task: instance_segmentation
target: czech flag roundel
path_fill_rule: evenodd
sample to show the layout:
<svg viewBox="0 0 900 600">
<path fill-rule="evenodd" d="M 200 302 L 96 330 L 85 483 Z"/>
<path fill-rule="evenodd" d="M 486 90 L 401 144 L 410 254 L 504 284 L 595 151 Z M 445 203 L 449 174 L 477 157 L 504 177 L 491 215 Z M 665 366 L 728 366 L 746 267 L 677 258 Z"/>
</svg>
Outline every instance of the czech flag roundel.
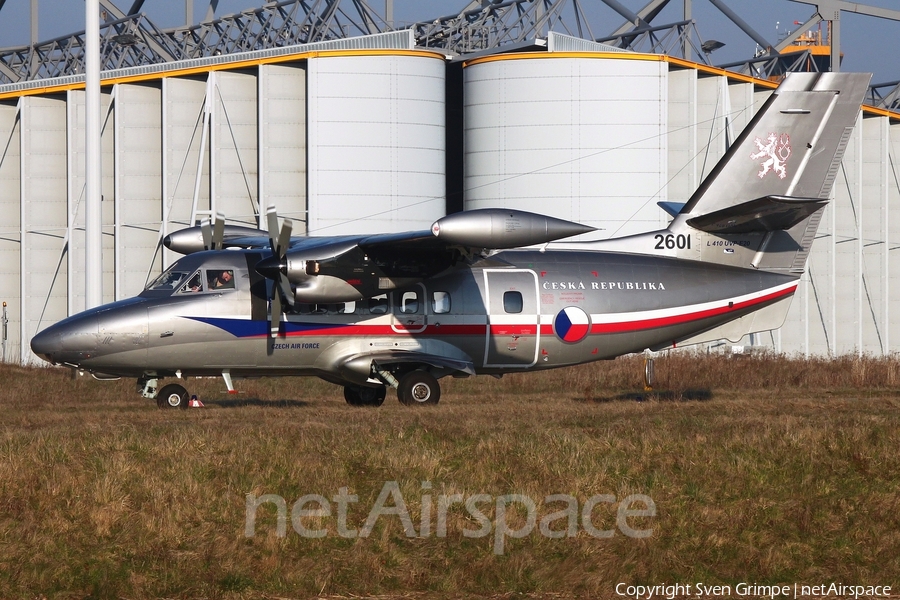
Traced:
<svg viewBox="0 0 900 600">
<path fill-rule="evenodd" d="M 566 342 L 573 343 L 583 340 L 587 335 L 590 329 L 590 321 L 589 317 L 582 309 L 573 306 L 569 306 L 560 311 L 556 316 L 554 320 L 554 329 L 557 336 L 562 340 Z"/>
</svg>

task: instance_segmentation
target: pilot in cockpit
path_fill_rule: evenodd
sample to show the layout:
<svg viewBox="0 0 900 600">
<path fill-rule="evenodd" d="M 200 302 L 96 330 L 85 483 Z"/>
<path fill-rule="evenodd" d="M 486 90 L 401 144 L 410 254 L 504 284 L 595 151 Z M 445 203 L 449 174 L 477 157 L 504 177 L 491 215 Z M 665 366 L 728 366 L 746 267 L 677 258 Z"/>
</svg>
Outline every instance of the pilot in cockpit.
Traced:
<svg viewBox="0 0 900 600">
<path fill-rule="evenodd" d="M 217 289 L 232 289 L 235 287 L 233 277 L 233 271 L 229 270 L 223 270 L 216 275 L 210 282 L 210 289 L 214 290 Z"/>
</svg>

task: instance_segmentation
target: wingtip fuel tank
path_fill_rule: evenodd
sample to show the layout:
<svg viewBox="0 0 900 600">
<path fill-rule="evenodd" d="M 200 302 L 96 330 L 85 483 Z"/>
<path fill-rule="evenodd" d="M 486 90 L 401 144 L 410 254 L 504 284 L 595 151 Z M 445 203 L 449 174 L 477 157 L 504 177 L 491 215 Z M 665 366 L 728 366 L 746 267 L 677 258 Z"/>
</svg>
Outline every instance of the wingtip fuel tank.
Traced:
<svg viewBox="0 0 900 600">
<path fill-rule="evenodd" d="M 207 249 L 201 226 L 195 226 L 173 232 L 165 236 L 163 243 L 166 248 L 174 252 L 184 255 L 202 251 Z M 225 225 L 223 229 L 223 242 L 228 243 L 233 240 L 250 237 L 265 237 L 268 233 L 254 228 L 234 225 Z"/>
<path fill-rule="evenodd" d="M 513 209 L 484 209 L 452 214 L 438 220 L 432 226 L 432 233 L 443 241 L 464 246 L 501 249 L 508 249 L 546 243 L 564 238 L 595 231 L 596 228 L 548 216 Z"/>
</svg>

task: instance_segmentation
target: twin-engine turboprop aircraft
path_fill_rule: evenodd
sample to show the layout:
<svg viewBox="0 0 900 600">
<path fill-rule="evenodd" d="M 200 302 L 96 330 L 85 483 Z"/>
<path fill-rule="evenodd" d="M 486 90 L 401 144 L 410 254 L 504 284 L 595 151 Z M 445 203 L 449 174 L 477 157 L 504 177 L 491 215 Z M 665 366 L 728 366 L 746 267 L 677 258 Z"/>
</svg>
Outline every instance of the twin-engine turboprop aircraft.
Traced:
<svg viewBox="0 0 900 600">
<path fill-rule="evenodd" d="M 675 217 L 666 230 L 595 242 L 560 242 L 556 240 L 592 231 L 590 227 L 518 210 L 489 209 L 455 213 L 436 221 L 430 231 L 335 237 L 291 237 L 291 222 L 268 213 L 269 232 L 217 223 L 181 230 L 166 237 L 165 246 L 184 255 L 137 296 L 74 315 L 42 331 L 32 339 L 32 350 L 46 360 L 104 376 L 136 376 L 140 393 L 163 407 L 187 406 L 189 392 L 178 382 L 159 387 L 160 378 L 222 375 L 231 390 L 232 378 L 311 374 L 344 387 L 345 398 L 351 405 L 380 405 L 392 386 L 403 404 L 435 404 L 440 398 L 439 378 L 548 369 L 611 358 L 629 353 L 726 338 L 735 341 L 747 333 L 780 327 L 800 277 L 870 78 L 865 74 L 789 74 L 686 204 L 667 208 Z"/>
</svg>

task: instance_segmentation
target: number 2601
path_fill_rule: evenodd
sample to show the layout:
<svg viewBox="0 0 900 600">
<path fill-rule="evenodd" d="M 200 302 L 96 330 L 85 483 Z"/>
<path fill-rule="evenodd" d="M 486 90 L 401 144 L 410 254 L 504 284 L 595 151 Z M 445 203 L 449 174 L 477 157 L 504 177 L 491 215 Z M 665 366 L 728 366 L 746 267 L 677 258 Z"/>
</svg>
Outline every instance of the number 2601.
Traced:
<svg viewBox="0 0 900 600">
<path fill-rule="evenodd" d="M 690 249 L 691 245 L 691 236 L 682 234 L 674 235 L 676 234 L 658 234 L 653 237 L 656 241 L 655 249 Z"/>
</svg>

